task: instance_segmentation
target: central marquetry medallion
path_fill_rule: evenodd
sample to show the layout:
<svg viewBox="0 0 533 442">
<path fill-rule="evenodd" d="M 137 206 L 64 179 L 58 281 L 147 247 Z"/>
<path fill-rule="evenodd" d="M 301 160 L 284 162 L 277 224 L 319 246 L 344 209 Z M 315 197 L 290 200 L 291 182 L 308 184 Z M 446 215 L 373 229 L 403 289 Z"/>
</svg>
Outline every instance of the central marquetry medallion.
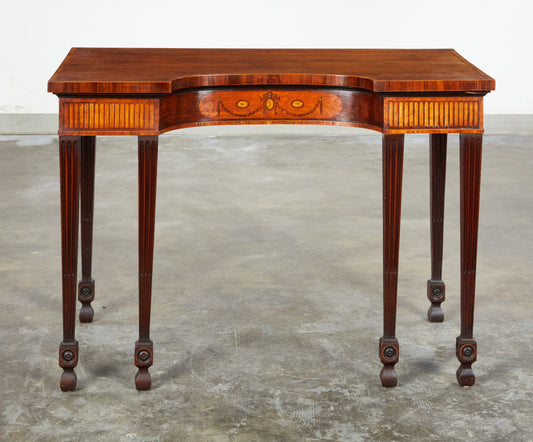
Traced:
<svg viewBox="0 0 533 442">
<path fill-rule="evenodd" d="M 206 117 L 217 120 L 236 119 L 256 119 L 263 120 L 278 119 L 283 120 L 304 119 L 317 119 L 322 120 L 332 118 L 342 110 L 342 101 L 333 93 L 320 91 L 294 90 L 247 90 L 243 91 L 220 91 L 210 92 L 201 99 L 199 105 L 200 112 Z"/>
</svg>

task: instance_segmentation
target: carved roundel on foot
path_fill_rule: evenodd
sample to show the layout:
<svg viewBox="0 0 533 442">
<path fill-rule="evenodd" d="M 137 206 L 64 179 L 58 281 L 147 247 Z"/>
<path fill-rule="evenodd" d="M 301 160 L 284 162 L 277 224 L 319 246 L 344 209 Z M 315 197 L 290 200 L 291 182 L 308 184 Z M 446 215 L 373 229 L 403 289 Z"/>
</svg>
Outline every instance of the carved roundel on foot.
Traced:
<svg viewBox="0 0 533 442">
<path fill-rule="evenodd" d="M 390 346 L 384 349 L 383 354 L 384 359 L 388 361 L 391 361 L 397 358 L 397 352 L 395 348 Z"/>
<path fill-rule="evenodd" d="M 153 361 L 152 349 L 147 347 L 139 347 L 136 349 L 135 358 L 135 365 L 138 367 L 149 367 L 152 365 Z"/>
<path fill-rule="evenodd" d="M 77 346 L 73 346 L 61 345 L 59 352 L 59 365 L 64 368 L 72 368 L 76 366 L 78 357 L 77 352 Z"/>
<path fill-rule="evenodd" d="M 80 290 L 80 297 L 85 300 L 92 298 L 92 292 L 91 288 L 87 286 L 83 286 Z"/>
<path fill-rule="evenodd" d="M 398 361 L 399 353 L 397 346 L 388 344 L 386 344 L 381 346 L 381 362 L 385 364 L 394 364 Z"/>
<path fill-rule="evenodd" d="M 140 350 L 138 353 L 138 358 L 141 362 L 145 363 L 149 361 L 151 357 L 149 352 L 146 350 Z"/>
<path fill-rule="evenodd" d="M 476 350 L 474 346 L 470 344 L 465 344 L 460 348 L 459 352 L 461 359 L 466 362 L 471 362 L 475 361 L 476 357 Z"/>
<path fill-rule="evenodd" d="M 440 300 L 443 296 L 443 293 L 441 289 L 439 288 L 434 288 L 432 291 L 432 298 L 436 300 L 436 301 Z"/>
<path fill-rule="evenodd" d="M 62 357 L 63 361 L 67 363 L 71 363 L 74 360 L 75 356 L 74 352 L 70 350 L 67 350 L 63 352 Z"/>
</svg>

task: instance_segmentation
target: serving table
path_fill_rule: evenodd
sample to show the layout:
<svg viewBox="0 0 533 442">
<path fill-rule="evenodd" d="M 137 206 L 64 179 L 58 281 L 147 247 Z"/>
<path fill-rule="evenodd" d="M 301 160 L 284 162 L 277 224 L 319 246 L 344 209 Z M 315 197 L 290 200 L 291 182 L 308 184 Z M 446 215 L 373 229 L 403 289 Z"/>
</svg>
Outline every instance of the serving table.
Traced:
<svg viewBox="0 0 533 442">
<path fill-rule="evenodd" d="M 456 341 L 456 354 L 460 364 L 456 377 L 460 385 L 474 385 L 472 365 L 478 355 L 473 333 L 479 200 L 483 125 L 483 96 L 495 88 L 495 81 L 451 49 L 152 49 L 126 48 L 73 48 L 49 81 L 47 90 L 59 96 L 59 133 L 63 326 L 63 337 L 59 352 L 59 364 L 63 369 L 60 385 L 63 391 L 75 390 L 77 382 L 78 343 L 75 338 L 76 294 L 81 303 L 80 322 L 92 322 L 94 313 L 90 303 L 94 300 L 95 286 L 91 271 L 93 229 L 95 136 L 138 135 L 139 221 L 139 338 L 135 345 L 136 389 L 145 390 L 151 387 L 149 368 L 153 362 L 153 344 L 150 338 L 150 321 L 157 170 L 158 136 L 168 131 L 193 126 L 240 124 L 313 124 L 361 127 L 382 132 L 383 238 L 383 295 L 384 326 L 378 354 L 383 365 L 380 376 L 383 387 L 392 387 L 398 383 L 394 369 L 399 357 L 399 344 L 395 334 L 404 134 L 429 133 L 430 172 L 431 275 L 427 283 L 428 319 L 432 322 L 443 321 L 441 304 L 445 298 L 445 285 L 442 279 L 443 227 L 447 133 L 460 133 L 461 331 Z M 77 282 L 78 236 L 81 224 L 81 280 Z"/>
</svg>

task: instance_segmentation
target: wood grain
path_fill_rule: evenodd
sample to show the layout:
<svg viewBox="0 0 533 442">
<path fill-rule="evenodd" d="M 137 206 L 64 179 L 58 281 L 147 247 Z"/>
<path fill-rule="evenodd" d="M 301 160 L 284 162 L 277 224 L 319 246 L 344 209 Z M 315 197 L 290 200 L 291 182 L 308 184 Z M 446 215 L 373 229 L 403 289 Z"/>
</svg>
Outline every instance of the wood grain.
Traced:
<svg viewBox="0 0 533 442">
<path fill-rule="evenodd" d="M 185 127 L 208 125 L 234 124 L 317 124 L 344 125 L 362 127 L 380 131 L 383 124 L 382 117 L 382 100 L 378 95 L 365 91 L 331 88 L 314 90 L 276 87 L 269 89 L 245 87 L 240 87 L 233 91 L 222 89 L 206 89 L 174 93 L 161 98 L 160 111 L 160 133 Z M 268 93 L 280 98 L 272 99 L 274 105 L 279 107 L 267 108 Z M 303 101 L 302 107 L 294 107 L 293 103 L 297 100 Z M 237 103 L 247 101 L 248 106 L 240 108 Z"/>
<path fill-rule="evenodd" d="M 447 133 L 453 131 L 474 133 L 483 131 L 483 97 L 441 97 L 437 96 L 431 97 L 403 97 L 384 97 L 384 128 L 386 133 L 403 133 L 403 130 L 408 129 L 413 132 Z"/>
<path fill-rule="evenodd" d="M 331 119 L 342 110 L 342 102 L 334 93 L 318 91 L 300 90 L 268 90 L 230 91 L 215 91 L 205 96 L 200 100 L 199 107 L 201 113 L 211 119 L 256 118 L 265 119 L 281 119 L 285 120 L 300 119 Z"/>
<path fill-rule="evenodd" d="M 442 279 L 443 242 L 445 195 L 445 182 L 447 150 L 447 134 L 431 134 L 430 141 L 430 216 L 431 258 L 431 277 L 427 284 L 427 296 L 431 303 L 427 316 L 430 322 L 442 322 L 444 319 L 444 313 L 441 307 L 441 303 L 445 300 L 445 284 Z"/>
<path fill-rule="evenodd" d="M 199 49 L 87 48 L 73 48 L 48 83 L 48 91 L 59 94 L 168 94 L 181 89 L 233 85 L 280 85 L 330 86 L 366 89 L 373 92 L 432 92 L 489 91 L 494 89 L 495 83 L 493 79 L 468 62 L 452 49 Z"/>
<path fill-rule="evenodd" d="M 394 387 L 398 380 L 393 367 L 398 362 L 399 352 L 399 345 L 395 336 L 398 280 L 399 249 L 400 241 L 401 201 L 403 169 L 404 135 L 383 135 L 382 142 L 382 156 L 383 232 L 383 336 L 380 340 L 380 357 L 383 367 L 380 377 L 383 387 Z"/>
<path fill-rule="evenodd" d="M 60 345 L 59 354 L 59 365 L 64 369 L 60 382 L 60 386 L 63 391 L 72 391 L 76 389 L 77 379 L 74 369 L 78 360 L 78 344 L 75 337 L 76 293 L 78 250 L 79 204 L 80 180 L 80 151 L 81 137 L 60 137 L 59 142 L 60 195 L 61 207 L 61 245 L 62 267 L 62 293 L 63 315 L 63 339 Z"/>
<path fill-rule="evenodd" d="M 139 339 L 136 344 L 135 355 L 135 364 L 139 369 L 136 375 L 135 382 L 137 390 L 146 390 L 151 388 L 151 377 L 148 371 L 153 362 L 153 345 L 150 339 L 150 327 L 152 284 L 152 277 L 154 246 L 155 218 L 157 174 L 158 136 L 148 136 L 146 137 L 138 137 L 138 184 L 139 248 Z"/>
<path fill-rule="evenodd" d="M 81 135 L 93 135 L 97 133 L 101 135 L 109 134 L 116 135 L 129 135 L 133 133 L 140 135 L 152 135 L 157 132 L 159 116 L 159 100 L 155 99 L 115 98 L 69 98 L 60 98 L 60 118 L 59 123 L 60 127 L 59 135 L 67 135 L 72 132 Z"/>
<path fill-rule="evenodd" d="M 78 284 L 78 299 L 82 304 L 79 314 L 80 322 L 84 323 L 93 322 L 94 312 L 91 303 L 95 297 L 95 283 L 91 276 L 92 270 L 93 219 L 94 211 L 94 191 L 95 169 L 95 136 L 81 136 L 80 152 L 81 160 L 80 170 L 81 172 L 80 179 L 81 239 L 81 253 L 82 277 Z"/>
<path fill-rule="evenodd" d="M 388 134 L 403 133 L 483 133 L 483 97 L 475 96 L 444 97 L 440 96 L 384 96 L 360 90 L 331 88 L 327 89 L 261 88 L 240 87 L 234 90 L 207 89 L 188 91 L 180 91 L 158 98 L 60 97 L 59 135 L 158 135 L 167 131 L 186 127 L 206 125 L 254 123 L 297 124 L 326 124 L 362 127 Z"/>
<path fill-rule="evenodd" d="M 476 278 L 477 250 L 479 215 L 482 148 L 482 136 L 474 134 L 465 134 L 460 136 L 460 185 L 461 189 L 460 206 L 461 286 L 461 333 L 456 342 L 456 355 L 461 364 L 457 372 L 457 379 L 459 384 L 463 386 L 472 386 L 475 382 L 475 376 L 471 367 L 477 356 L 477 344 L 473 337 L 475 290 Z"/>
</svg>

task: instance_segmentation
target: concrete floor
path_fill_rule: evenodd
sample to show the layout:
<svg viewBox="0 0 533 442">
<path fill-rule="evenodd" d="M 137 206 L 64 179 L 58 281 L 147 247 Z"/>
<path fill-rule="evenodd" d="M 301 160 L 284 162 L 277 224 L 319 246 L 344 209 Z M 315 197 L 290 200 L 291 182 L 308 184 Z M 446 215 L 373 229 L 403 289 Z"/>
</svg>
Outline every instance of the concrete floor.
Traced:
<svg viewBox="0 0 533 442">
<path fill-rule="evenodd" d="M 533 136 L 485 136 L 475 332 L 479 348 L 475 387 L 461 389 L 456 383 L 455 338 L 459 330 L 458 136 L 449 136 L 445 240 L 444 279 L 447 284 L 444 324 L 427 323 L 426 281 L 429 277 L 428 136 L 406 136 L 397 333 L 400 343 L 399 386 L 384 390 L 379 381 L 378 339 L 381 334 L 381 136 L 336 136 L 333 128 L 318 136 L 300 135 L 296 126 L 292 135 L 252 136 L 173 135 L 161 137 L 160 148 L 152 333 L 155 349 L 152 391 L 138 393 L 134 388 L 133 348 L 137 327 L 137 229 L 136 138 L 98 138 L 94 257 L 94 276 L 96 280 L 95 323 L 76 326 L 80 349 L 77 392 L 60 393 L 57 350 L 61 338 L 60 259 L 57 136 L 0 136 L 0 337 L 3 345 L 0 361 L 0 439 L 52 441 L 150 441 L 395 440 L 454 441 L 531 440 L 533 405 L 532 298 L 529 292 L 533 263 L 531 221 L 533 214 Z"/>
</svg>

